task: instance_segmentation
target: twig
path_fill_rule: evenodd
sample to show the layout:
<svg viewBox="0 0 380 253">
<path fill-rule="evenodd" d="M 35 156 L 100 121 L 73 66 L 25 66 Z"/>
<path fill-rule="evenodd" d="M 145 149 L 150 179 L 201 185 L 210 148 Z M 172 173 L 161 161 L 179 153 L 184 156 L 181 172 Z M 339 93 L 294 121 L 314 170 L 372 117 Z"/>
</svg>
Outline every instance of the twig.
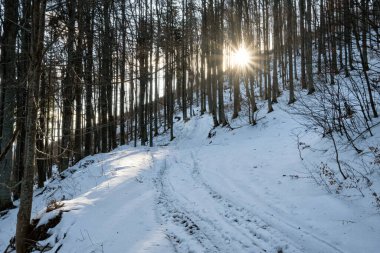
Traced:
<svg viewBox="0 0 380 253">
<path fill-rule="evenodd" d="M 299 152 L 299 156 L 301 160 L 304 160 L 302 156 L 302 155 L 300 147 L 301 146 L 300 143 L 299 138 L 299 134 L 296 135 L 297 139 L 297 147 Z"/>
</svg>

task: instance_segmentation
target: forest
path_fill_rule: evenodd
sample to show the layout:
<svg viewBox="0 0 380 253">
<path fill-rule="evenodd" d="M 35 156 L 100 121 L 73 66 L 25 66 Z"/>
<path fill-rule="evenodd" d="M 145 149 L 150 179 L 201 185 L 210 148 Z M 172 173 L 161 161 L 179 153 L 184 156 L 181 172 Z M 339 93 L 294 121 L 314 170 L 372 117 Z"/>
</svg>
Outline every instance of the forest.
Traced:
<svg viewBox="0 0 380 253">
<path fill-rule="evenodd" d="M 327 178 L 327 185 L 338 185 L 338 191 L 345 187 L 359 189 L 359 182 L 366 181 L 376 208 L 380 209 L 380 192 L 373 189 L 371 176 L 379 178 L 377 166 L 375 175 L 361 173 L 341 159 L 341 143 L 352 149 L 357 156 L 368 153 L 375 157 L 374 165 L 380 165 L 380 152 L 376 145 L 364 146 L 360 140 L 377 136 L 380 90 L 380 0 L 0 0 L 0 214 L 4 215 L 18 205 L 16 232 L 12 248 L 19 253 L 29 252 L 37 246 L 31 242 L 33 190 L 46 189 L 46 182 L 53 179 L 57 173 L 61 176 L 86 157 L 118 150 L 118 146 L 151 147 L 170 145 L 180 134 L 174 126 L 179 122 L 186 124 L 203 115 L 210 115 L 212 131 L 203 133 L 212 139 L 215 129 L 237 130 L 233 122 L 240 118 L 253 128 L 279 108 L 274 106 L 281 100 L 286 111 L 303 119 L 302 125 L 317 132 L 331 143 L 337 171 L 333 176 L 327 165 L 320 170 Z M 301 153 L 305 144 L 298 140 L 299 157 L 303 160 Z M 277 118 L 272 124 L 278 124 L 282 118 Z M 163 137 L 167 142 L 158 142 Z"/>
</svg>

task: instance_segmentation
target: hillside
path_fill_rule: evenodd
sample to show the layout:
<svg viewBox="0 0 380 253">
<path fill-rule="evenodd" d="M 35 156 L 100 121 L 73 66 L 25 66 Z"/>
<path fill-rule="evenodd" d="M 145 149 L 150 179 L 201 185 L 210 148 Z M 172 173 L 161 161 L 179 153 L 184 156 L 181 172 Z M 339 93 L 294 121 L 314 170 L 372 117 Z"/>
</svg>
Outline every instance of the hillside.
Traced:
<svg viewBox="0 0 380 253">
<path fill-rule="evenodd" d="M 38 248 L 44 252 L 216 252 L 364 252 L 377 252 L 380 245 L 380 222 L 378 210 L 368 188 L 363 188 L 364 198 L 359 194 L 357 189 L 348 187 L 336 191 L 337 185 L 330 184 L 330 192 L 314 178 L 321 169 L 318 165 L 322 162 L 334 169 L 334 154 L 331 143 L 303 125 L 304 119 L 289 113 L 286 103 L 281 96 L 279 104 L 274 105 L 274 112 L 267 114 L 264 110 L 259 113 L 257 126 L 248 125 L 243 116 L 231 122 L 231 127 L 212 129 L 212 118 L 208 115 L 201 116 L 196 109 L 196 116 L 186 122 L 180 120 L 174 124 L 176 139 L 168 144 L 166 134 L 156 138 L 157 146 L 153 148 L 122 146 L 111 152 L 87 157 L 61 175 L 56 174 L 43 188 L 35 191 L 32 217 L 39 218 L 38 226 L 48 223 L 49 219 L 61 215 L 59 223 L 48 231 L 49 237 L 37 243 Z M 15 232 L 17 210 L 13 209 L 0 218 L 0 252 L 4 251 Z M 360 156 L 342 147 L 342 160 L 347 162 L 360 160 Z M 379 170 L 373 173 L 371 191 L 379 192 Z M 45 212 L 48 204 L 53 211 Z M 379 134 L 371 138 L 378 141 Z"/>
</svg>

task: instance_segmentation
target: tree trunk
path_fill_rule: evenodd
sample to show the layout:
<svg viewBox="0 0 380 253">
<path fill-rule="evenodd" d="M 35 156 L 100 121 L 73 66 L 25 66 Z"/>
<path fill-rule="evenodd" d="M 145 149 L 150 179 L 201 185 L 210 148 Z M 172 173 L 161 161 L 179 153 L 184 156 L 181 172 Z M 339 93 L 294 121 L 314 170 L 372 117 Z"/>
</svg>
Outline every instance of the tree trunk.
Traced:
<svg viewBox="0 0 380 253">
<path fill-rule="evenodd" d="M 68 0 L 67 3 L 68 18 L 68 22 L 67 29 L 68 27 L 67 50 L 67 58 L 68 56 L 67 64 L 66 75 L 63 81 L 63 103 L 62 126 L 61 158 L 59 169 L 61 172 L 67 169 L 69 165 L 70 155 L 70 151 L 72 147 L 71 140 L 71 134 L 73 115 L 73 110 L 74 100 L 73 93 L 75 78 L 75 54 L 74 50 L 75 34 L 75 23 L 76 7 L 77 3 L 76 0 Z"/>
<path fill-rule="evenodd" d="M 17 217 L 16 236 L 16 253 L 26 253 L 28 246 L 26 240 L 29 233 L 32 203 L 33 199 L 33 179 L 35 168 L 35 164 L 36 147 L 35 149 L 37 127 L 36 123 L 37 119 L 38 89 L 40 80 L 43 48 L 43 43 L 45 23 L 45 18 L 46 0 L 32 0 L 32 24 L 31 53 L 30 51 L 31 58 L 28 77 L 29 81 L 29 85 L 27 101 L 28 111 L 26 120 L 25 161 L 25 171 L 22 183 L 19 209 Z"/>
<path fill-rule="evenodd" d="M 293 49 L 292 51 L 293 39 L 293 34 L 292 15 L 293 9 L 292 4 L 292 0 L 287 0 L 287 46 L 289 61 L 288 66 L 289 64 L 289 72 L 288 70 L 289 76 L 288 80 L 289 82 L 289 99 L 288 103 L 291 104 L 295 102 L 294 86 L 293 79 L 293 62 L 292 55 Z"/>
<path fill-rule="evenodd" d="M 122 32 L 122 48 L 121 52 L 120 73 L 120 126 L 120 145 L 124 145 L 125 143 L 126 136 L 125 135 L 125 101 L 125 79 L 126 57 L 126 22 L 125 5 L 126 1 L 122 0 L 121 7 L 122 11 L 121 16 L 122 14 L 121 28 Z"/>
<path fill-rule="evenodd" d="M 86 40 L 85 67 L 84 79 L 85 83 L 85 105 L 86 103 L 85 112 L 86 123 L 85 132 L 85 156 L 92 155 L 94 152 L 94 130 L 92 122 L 93 122 L 93 107 L 92 103 L 93 97 L 93 80 L 92 76 L 93 70 L 93 26 L 94 8 L 91 0 L 86 0 L 86 4 L 82 5 L 85 9 L 84 13 L 85 17 L 84 27 Z"/>
<path fill-rule="evenodd" d="M 306 50 L 305 46 L 306 42 L 306 38 L 307 36 L 305 30 L 305 0 L 300 0 L 299 2 L 300 16 L 300 24 L 301 50 L 301 85 L 302 89 L 306 89 L 307 88 L 306 79 L 306 61 Z"/>
<path fill-rule="evenodd" d="M 13 173 L 13 181 L 16 183 L 21 182 L 24 169 L 24 164 L 25 138 L 26 132 L 25 127 L 26 107 L 26 103 L 27 91 L 26 82 L 18 82 L 18 87 L 16 101 L 17 99 L 17 114 L 16 129 L 19 129 L 20 133 L 17 137 Z M 21 24 L 25 29 L 20 29 L 21 37 L 21 49 L 20 58 L 21 62 L 18 64 L 19 76 L 19 80 L 27 80 L 28 74 L 29 59 L 30 45 L 30 38 L 31 36 L 29 32 L 30 30 L 31 2 L 28 0 L 22 0 L 22 17 Z M 21 186 L 20 184 L 15 188 L 13 190 L 13 197 L 16 201 L 19 198 L 21 190 Z"/>
<path fill-rule="evenodd" d="M 18 27 L 17 25 L 18 21 L 18 0 L 5 0 L 4 5 L 4 32 L 1 41 L 1 57 L 0 61 L 1 69 L 1 84 L 3 95 L 3 121 L 1 135 L 1 153 L 5 152 L 5 148 L 12 138 L 14 133 L 13 125 L 14 125 L 14 116 L 16 94 L 17 90 L 16 75 L 16 59 L 15 55 L 16 39 Z M 13 166 L 13 148 L 9 148 L 3 160 L 0 161 L 0 211 L 12 207 L 10 186 L 11 173 Z"/>
<path fill-rule="evenodd" d="M 273 7 L 273 73 L 272 71 L 273 77 L 272 102 L 277 104 L 278 88 L 278 68 L 277 63 L 278 65 L 279 45 L 279 18 L 278 14 L 279 10 L 279 0 L 274 0 Z"/>
<path fill-rule="evenodd" d="M 223 63 L 224 59 L 223 55 L 224 33 L 223 27 L 224 9 L 224 0 L 222 0 L 220 4 L 220 10 L 217 22 L 218 26 L 218 33 L 219 31 L 218 38 L 218 51 L 217 55 L 219 56 L 217 65 L 218 81 L 218 109 L 219 123 L 223 126 L 227 125 L 228 122 L 227 122 L 224 110 L 224 78 Z"/>
<path fill-rule="evenodd" d="M 313 74 L 312 72 L 313 68 L 312 63 L 313 65 L 312 56 L 312 49 L 313 51 L 312 44 L 312 22 L 311 11 L 312 7 L 311 5 L 312 1 L 311 0 L 307 0 L 307 10 L 306 15 L 307 27 L 307 31 L 306 36 L 307 34 L 306 45 L 306 51 L 307 49 L 306 56 L 306 64 L 307 80 L 308 94 L 312 94 L 315 90 L 313 82 Z"/>
</svg>

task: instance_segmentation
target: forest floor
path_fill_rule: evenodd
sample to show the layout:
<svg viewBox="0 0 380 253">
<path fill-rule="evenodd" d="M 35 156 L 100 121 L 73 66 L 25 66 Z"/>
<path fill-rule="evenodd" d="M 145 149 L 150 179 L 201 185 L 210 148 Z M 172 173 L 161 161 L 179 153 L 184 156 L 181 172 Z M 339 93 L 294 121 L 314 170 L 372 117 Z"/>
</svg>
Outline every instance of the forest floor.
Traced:
<svg viewBox="0 0 380 253">
<path fill-rule="evenodd" d="M 50 252 L 153 252 L 157 253 L 184 252 L 237 252 L 305 252 L 312 253 L 345 252 L 362 253 L 380 252 L 380 215 L 370 194 L 361 195 L 357 189 L 334 189 L 334 182 L 327 188 L 317 184 L 316 176 L 321 162 L 334 166 L 332 149 L 328 141 L 312 131 L 302 126 L 302 119 L 285 111 L 286 100 L 274 106 L 275 112 L 268 114 L 263 109 L 256 126 L 250 126 L 242 116 L 231 123 L 232 128 L 212 128 L 212 120 L 209 115 L 197 116 L 186 122 L 181 120 L 175 123 L 175 140 L 169 143 L 167 134 L 157 137 L 154 148 L 123 146 L 109 153 L 87 157 L 64 173 L 63 177 L 58 176 L 46 184 L 45 188 L 36 190 L 34 196 L 33 216 L 39 218 L 39 225 L 46 224 L 48 220 L 62 212 L 62 218 L 58 225 L 49 230 L 50 237 L 37 243 L 42 248 L 49 244 Z M 4 251 L 15 232 L 17 208 L 0 217 L 0 252 Z M 342 159 L 358 159 L 353 152 L 342 150 Z M 379 169 L 374 174 L 375 181 L 372 187 L 379 192 Z M 58 203 L 55 210 L 46 213 L 46 205 Z M 380 135 L 374 137 L 378 144 Z"/>
</svg>

